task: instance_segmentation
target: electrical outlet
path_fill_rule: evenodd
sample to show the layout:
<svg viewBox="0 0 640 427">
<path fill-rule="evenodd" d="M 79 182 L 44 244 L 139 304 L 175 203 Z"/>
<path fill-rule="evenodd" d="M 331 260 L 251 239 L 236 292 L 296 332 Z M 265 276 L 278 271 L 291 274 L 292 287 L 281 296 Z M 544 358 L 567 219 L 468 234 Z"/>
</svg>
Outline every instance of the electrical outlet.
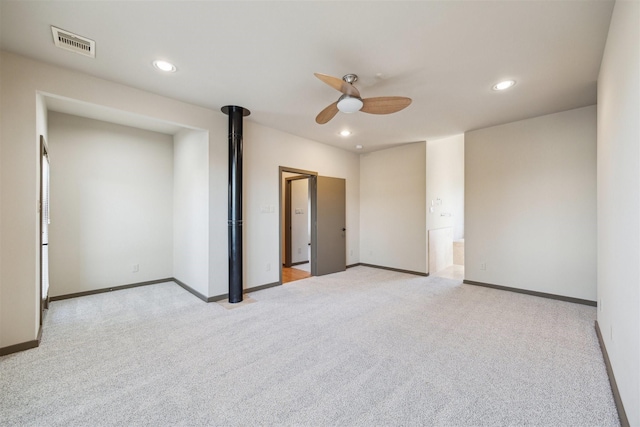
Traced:
<svg viewBox="0 0 640 427">
<path fill-rule="evenodd" d="M 297 251 L 298 254 L 301 254 L 301 248 L 298 248 Z"/>
<path fill-rule="evenodd" d="M 132 267 L 132 272 L 134 273 L 139 272 L 139 264 L 134 264 Z"/>
<path fill-rule="evenodd" d="M 353 251 L 351 248 L 350 252 L 350 256 L 353 256 Z"/>
<path fill-rule="evenodd" d="M 480 270 L 486 271 L 487 267 L 487 266 L 486 262 L 482 262 L 481 264 L 480 262 Z"/>
<path fill-rule="evenodd" d="M 271 269 L 271 263 L 267 263 L 266 266 L 266 271 L 270 271 Z"/>
</svg>

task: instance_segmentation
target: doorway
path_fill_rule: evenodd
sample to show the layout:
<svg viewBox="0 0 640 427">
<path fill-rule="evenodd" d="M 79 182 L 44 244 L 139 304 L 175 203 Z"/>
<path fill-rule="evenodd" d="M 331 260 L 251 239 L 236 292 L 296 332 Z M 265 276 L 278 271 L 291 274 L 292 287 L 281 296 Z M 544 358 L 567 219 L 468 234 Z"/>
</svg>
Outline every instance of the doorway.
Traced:
<svg viewBox="0 0 640 427">
<path fill-rule="evenodd" d="M 40 232 L 40 324 L 42 327 L 45 310 L 48 308 L 49 298 L 49 231 L 50 217 L 49 213 L 50 185 L 50 164 L 44 136 L 40 134 L 40 223 L 41 227 Z"/>
<path fill-rule="evenodd" d="M 279 253 L 281 269 L 280 274 L 280 283 L 285 283 L 282 268 L 295 268 L 292 260 L 291 231 L 291 216 L 295 216 L 295 209 L 304 209 L 304 202 L 298 207 L 291 205 L 291 198 L 287 196 L 287 178 L 295 178 L 288 181 L 308 180 L 308 201 L 306 205 L 310 213 L 309 222 L 309 263 L 311 276 L 325 275 L 346 270 L 346 179 L 320 176 L 315 172 L 286 167 L 279 167 L 280 189 L 280 249 Z M 297 256 L 297 248 L 301 248 L 300 255 L 303 255 L 302 246 L 298 246 L 295 251 Z"/>
<path fill-rule="evenodd" d="M 290 168 L 280 167 L 281 191 L 280 195 L 281 233 L 281 283 L 286 283 L 310 277 L 315 263 L 315 257 L 312 253 L 313 239 L 311 216 L 316 207 L 314 191 L 317 173 Z"/>
</svg>

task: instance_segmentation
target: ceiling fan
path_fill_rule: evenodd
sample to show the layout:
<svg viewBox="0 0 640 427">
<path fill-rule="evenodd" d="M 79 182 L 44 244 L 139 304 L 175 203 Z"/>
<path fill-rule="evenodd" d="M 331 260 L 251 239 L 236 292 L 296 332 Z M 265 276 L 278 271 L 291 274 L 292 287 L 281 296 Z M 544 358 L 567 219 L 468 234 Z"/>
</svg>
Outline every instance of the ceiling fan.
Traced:
<svg viewBox="0 0 640 427">
<path fill-rule="evenodd" d="M 325 108 L 317 115 L 316 120 L 317 124 L 324 124 L 328 122 L 340 111 L 346 113 L 351 113 L 359 111 L 371 114 L 389 114 L 397 112 L 405 108 L 411 104 L 412 99 L 404 97 L 387 97 L 361 98 L 360 94 L 353 84 L 359 78 L 354 74 L 347 74 L 342 79 L 335 77 L 319 73 L 313 73 L 316 77 L 328 85 L 343 93 L 339 99 Z"/>
</svg>

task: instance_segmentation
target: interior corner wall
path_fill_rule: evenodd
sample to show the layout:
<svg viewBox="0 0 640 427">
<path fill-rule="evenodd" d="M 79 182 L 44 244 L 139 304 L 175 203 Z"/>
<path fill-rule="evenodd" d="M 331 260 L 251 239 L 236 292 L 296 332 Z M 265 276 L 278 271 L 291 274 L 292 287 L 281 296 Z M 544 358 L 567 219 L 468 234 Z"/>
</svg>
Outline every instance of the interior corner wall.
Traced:
<svg viewBox="0 0 640 427">
<path fill-rule="evenodd" d="M 426 142 L 420 142 L 360 155 L 360 203 L 361 249 L 360 262 L 369 264 L 427 274 L 426 193 Z"/>
<path fill-rule="evenodd" d="M 281 182 L 279 166 L 317 172 L 323 176 L 342 178 L 346 180 L 346 234 L 347 264 L 359 263 L 359 243 L 360 235 L 359 214 L 360 168 L 358 154 L 302 138 L 251 122 L 245 121 L 244 130 L 244 163 L 243 167 L 244 199 L 243 209 L 244 285 L 245 289 L 268 284 L 278 283 L 280 279 L 280 251 L 279 197 Z M 226 289 L 220 289 L 220 294 L 228 293 Z"/>
<path fill-rule="evenodd" d="M 596 300 L 596 106 L 590 106 L 465 133 L 465 279 L 474 281 L 594 301 Z M 481 269 L 481 263 L 486 264 L 486 270 Z"/>
<path fill-rule="evenodd" d="M 209 294 L 209 273 L 208 269 L 209 247 L 208 243 L 209 229 L 209 197 L 208 136 L 206 132 L 186 129 L 174 134 L 173 145 L 174 149 L 173 164 L 173 276 L 204 296 Z"/>
<path fill-rule="evenodd" d="M 453 240 L 459 240 L 464 238 L 464 133 L 445 138 L 427 141 L 426 168 L 427 220 L 427 231 L 446 227 L 452 227 L 453 233 Z M 429 209 L 434 208 L 432 213 Z"/>
<path fill-rule="evenodd" d="M 218 243 L 226 240 L 227 168 L 226 143 L 228 132 L 224 114 L 214 111 L 27 58 L 3 50 L 0 54 L 1 93 L 0 116 L 1 141 L 0 187 L 0 233 L 2 237 L 0 274 L 1 312 L 0 347 L 29 342 L 37 339 L 39 300 L 39 262 L 38 247 L 40 227 L 37 209 L 39 190 L 39 147 L 37 93 L 72 99 L 158 120 L 179 124 L 186 128 L 199 129 L 209 133 L 210 250 L 209 254 L 210 278 L 209 291 L 227 279 L 227 247 Z"/>
<path fill-rule="evenodd" d="M 598 279 L 598 322 L 630 426 L 640 426 L 640 146 L 640 20 L 640 2 L 618 0 L 615 4 L 598 81 L 598 114 L 597 173 L 598 255 L 597 259 Z"/>
<path fill-rule="evenodd" d="M 49 112 L 49 156 L 51 164 L 51 211 L 49 264 L 51 296 L 65 295 L 172 277 L 173 179 L 173 136 L 61 113 Z"/>
</svg>

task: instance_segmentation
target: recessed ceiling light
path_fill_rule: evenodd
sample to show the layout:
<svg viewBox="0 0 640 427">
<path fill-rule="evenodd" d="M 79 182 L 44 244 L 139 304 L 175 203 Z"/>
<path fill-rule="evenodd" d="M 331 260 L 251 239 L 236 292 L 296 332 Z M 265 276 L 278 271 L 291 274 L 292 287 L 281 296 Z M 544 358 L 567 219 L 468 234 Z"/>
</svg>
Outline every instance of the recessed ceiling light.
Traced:
<svg viewBox="0 0 640 427">
<path fill-rule="evenodd" d="M 344 130 L 340 132 L 340 135 L 344 137 L 350 136 L 352 134 L 351 131 L 347 130 Z"/>
<path fill-rule="evenodd" d="M 355 146 L 356 150 L 357 148 L 358 150 L 363 148 L 363 146 L 359 144 Z"/>
<path fill-rule="evenodd" d="M 493 90 L 500 91 L 505 90 L 514 86 L 516 82 L 513 80 L 507 80 L 496 84 L 493 86 Z"/>
<path fill-rule="evenodd" d="M 169 62 L 162 60 L 154 60 L 153 63 L 154 67 L 162 71 L 167 72 L 175 72 L 177 69 L 175 65 Z"/>
</svg>

